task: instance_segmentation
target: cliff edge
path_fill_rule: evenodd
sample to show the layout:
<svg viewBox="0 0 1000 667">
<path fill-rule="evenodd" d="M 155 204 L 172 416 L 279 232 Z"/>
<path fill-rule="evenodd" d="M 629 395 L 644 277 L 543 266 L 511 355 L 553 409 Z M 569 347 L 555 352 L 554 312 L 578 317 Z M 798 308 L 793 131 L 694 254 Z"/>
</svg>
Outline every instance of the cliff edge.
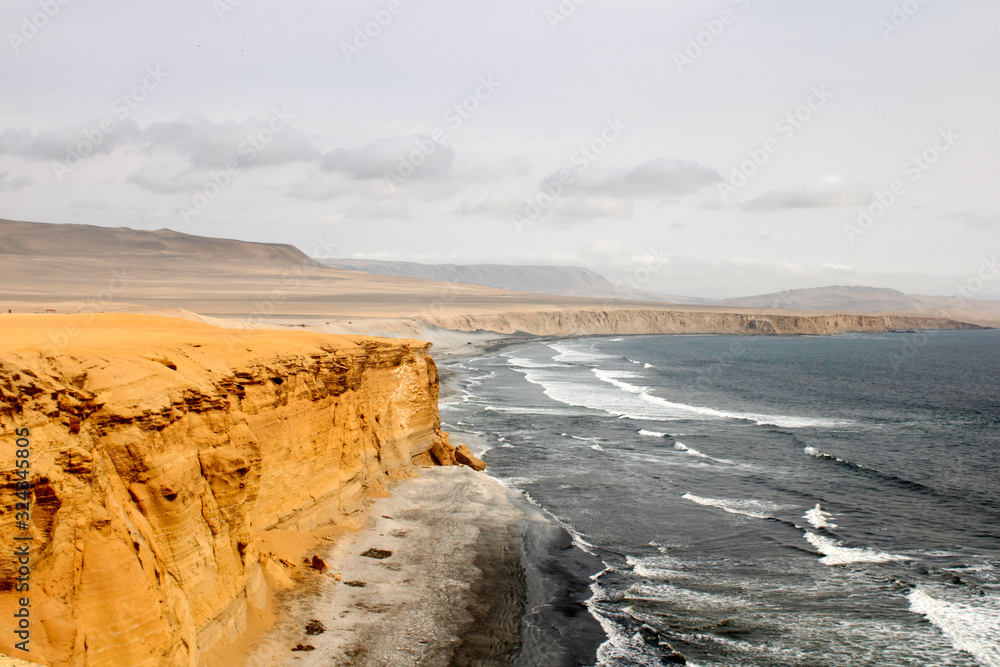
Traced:
<svg viewBox="0 0 1000 667">
<path fill-rule="evenodd" d="M 14 649 L 19 639 L 7 631 L 0 638 L 0 652 L 49 665 L 196 665 L 203 654 L 245 630 L 249 613 L 265 604 L 268 577 L 288 566 L 261 548 L 263 531 L 274 529 L 310 530 L 362 510 L 370 496 L 383 494 L 388 481 L 412 474 L 417 464 L 435 464 L 450 448 L 439 427 L 437 371 L 426 342 L 263 330 L 224 330 L 199 322 L 148 316 L 107 314 L 5 316 L 0 323 L 0 522 L 0 613 L 10 620 L 27 599 L 30 618 L 30 652 Z M 25 477 L 30 483 L 28 523 L 15 522 L 23 496 Z M 25 545 L 31 555 L 19 563 L 10 545 Z"/>
</svg>

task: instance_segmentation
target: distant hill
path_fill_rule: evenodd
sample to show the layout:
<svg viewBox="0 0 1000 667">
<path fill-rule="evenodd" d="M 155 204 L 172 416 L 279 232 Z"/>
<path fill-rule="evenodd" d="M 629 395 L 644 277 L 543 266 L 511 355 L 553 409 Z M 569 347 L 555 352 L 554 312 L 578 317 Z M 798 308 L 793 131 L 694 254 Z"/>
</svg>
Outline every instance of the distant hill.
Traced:
<svg viewBox="0 0 1000 667">
<path fill-rule="evenodd" d="M 697 299 L 636 290 L 626 292 L 596 272 L 586 268 L 570 266 L 477 264 L 471 265 L 443 264 L 425 264 L 409 262 L 342 258 L 317 260 L 324 264 L 337 269 L 358 271 L 375 275 L 419 278 L 454 283 L 485 286 L 516 291 L 552 295 L 612 299 L 625 299 L 671 303 L 705 303 Z"/>
<path fill-rule="evenodd" d="M 261 243 L 191 235 L 167 229 L 151 231 L 72 224 L 53 224 L 0 220 L 0 257 L 49 258 L 98 260 L 107 263 L 125 259 L 130 264 L 144 260 L 154 263 L 168 261 L 177 268 L 194 263 L 252 264 L 259 267 L 273 266 L 286 267 L 294 265 L 320 267 L 317 263 L 292 245 Z"/>
<path fill-rule="evenodd" d="M 844 312 L 891 312 L 921 307 L 925 304 L 915 297 L 893 289 L 857 286 L 831 286 L 816 288 L 790 290 L 774 293 L 717 301 L 718 305 L 754 308 L 770 308 L 818 310 L 834 310 Z"/>
<path fill-rule="evenodd" d="M 893 289 L 858 286 L 829 286 L 817 288 L 801 289 L 717 301 L 713 304 L 727 307 L 785 309 L 863 313 L 907 313 L 951 317 L 988 326 L 1000 326 L 1000 301 L 971 299 L 958 300 L 940 296 L 910 295 Z"/>
</svg>

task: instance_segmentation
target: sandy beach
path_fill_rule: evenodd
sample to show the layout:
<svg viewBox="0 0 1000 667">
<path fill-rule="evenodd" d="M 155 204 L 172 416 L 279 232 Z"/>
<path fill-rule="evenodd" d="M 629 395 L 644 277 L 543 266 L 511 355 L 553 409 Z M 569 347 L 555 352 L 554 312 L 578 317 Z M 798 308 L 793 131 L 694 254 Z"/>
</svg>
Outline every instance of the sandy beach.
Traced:
<svg viewBox="0 0 1000 667">
<path fill-rule="evenodd" d="M 524 599 L 524 584 L 520 566 L 522 513 L 508 498 L 508 491 L 490 478 L 463 467 L 424 469 L 420 476 L 394 485 L 390 497 L 375 500 L 367 510 L 367 524 L 359 531 L 343 536 L 321 555 L 332 574 L 311 576 L 278 599 L 279 621 L 250 652 L 246 665 L 283 665 L 508 665 L 519 648 Z"/>
</svg>

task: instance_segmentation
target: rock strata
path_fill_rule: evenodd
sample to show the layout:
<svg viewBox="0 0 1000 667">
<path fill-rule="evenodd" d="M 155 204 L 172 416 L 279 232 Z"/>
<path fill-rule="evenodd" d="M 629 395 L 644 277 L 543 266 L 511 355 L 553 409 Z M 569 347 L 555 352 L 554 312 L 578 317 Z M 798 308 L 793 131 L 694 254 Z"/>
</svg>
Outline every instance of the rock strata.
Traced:
<svg viewBox="0 0 1000 667">
<path fill-rule="evenodd" d="M 308 531 L 363 510 L 372 495 L 383 495 L 390 480 L 414 474 L 415 464 L 448 463 L 449 444 L 437 414 L 438 376 L 426 342 L 289 332 L 223 330 L 196 322 L 134 315 L 9 316 L 0 325 L 0 537 L 10 545 L 15 534 L 31 537 L 31 651 L 15 651 L 11 636 L 0 637 L 0 652 L 47 664 L 83 666 L 197 665 L 205 652 L 234 638 L 247 627 L 249 613 L 264 606 L 270 585 L 289 585 L 288 565 L 259 547 L 267 531 Z M 31 519 L 26 530 L 14 522 L 17 482 L 15 429 L 30 430 Z M 0 556 L 0 612 L 9 618 L 20 594 L 13 590 L 17 565 L 7 549 Z"/>
</svg>

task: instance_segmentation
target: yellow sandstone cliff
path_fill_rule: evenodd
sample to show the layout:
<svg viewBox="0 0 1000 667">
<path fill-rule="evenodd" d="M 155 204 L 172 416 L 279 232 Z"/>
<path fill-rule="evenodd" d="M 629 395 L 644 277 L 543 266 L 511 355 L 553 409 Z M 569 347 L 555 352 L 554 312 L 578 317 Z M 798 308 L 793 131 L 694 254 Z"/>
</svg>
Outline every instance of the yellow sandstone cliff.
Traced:
<svg viewBox="0 0 1000 667">
<path fill-rule="evenodd" d="M 441 311 L 426 319 L 427 324 L 453 331 L 490 331 L 507 334 L 524 333 L 547 336 L 661 334 L 742 334 L 765 335 L 829 335 L 851 332 L 884 332 L 915 329 L 977 329 L 982 327 L 942 316 L 817 313 L 789 314 L 778 311 L 740 312 L 725 309 L 659 308 L 628 308 L 609 305 L 599 309 L 566 308 L 555 310 L 516 310 L 494 313 L 452 314 Z"/>
<path fill-rule="evenodd" d="M 389 480 L 411 474 L 416 464 L 433 464 L 432 447 L 445 457 L 452 452 L 439 428 L 437 372 L 427 343 L 282 331 L 226 330 L 180 319 L 110 314 L 85 316 L 4 316 L 0 323 L 0 607 L 6 630 L 21 596 L 30 597 L 30 654 L 13 649 L 17 638 L 7 631 L 0 638 L 0 653 L 57 666 L 196 665 L 205 652 L 245 630 L 248 614 L 265 604 L 265 571 L 280 567 L 260 547 L 259 532 L 270 529 L 310 530 L 361 510 L 370 494 L 382 493 Z M 16 527 L 16 428 L 30 430 L 30 477 L 34 484 L 29 532 Z M 12 590 L 18 566 L 12 553 L 15 536 L 31 536 L 30 592 Z"/>
</svg>

